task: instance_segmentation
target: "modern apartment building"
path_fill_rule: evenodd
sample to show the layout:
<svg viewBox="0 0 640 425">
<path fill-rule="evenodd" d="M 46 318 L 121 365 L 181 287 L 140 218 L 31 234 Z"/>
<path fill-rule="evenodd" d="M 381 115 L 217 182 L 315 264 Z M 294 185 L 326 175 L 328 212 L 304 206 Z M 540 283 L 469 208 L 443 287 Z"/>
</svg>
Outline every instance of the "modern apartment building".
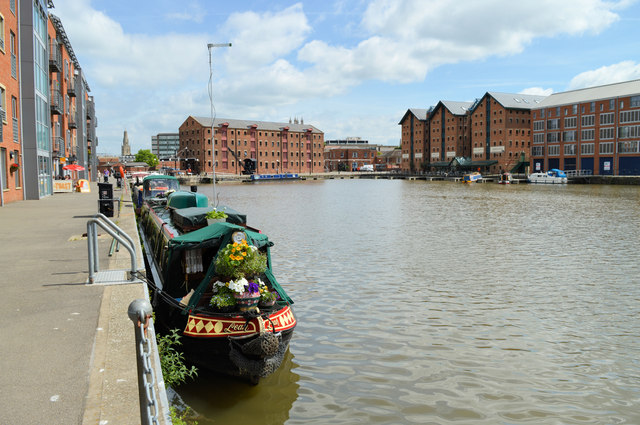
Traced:
<svg viewBox="0 0 640 425">
<path fill-rule="evenodd" d="M 215 162 L 215 171 L 221 173 L 242 174 L 244 164 L 254 163 L 256 173 L 267 174 L 284 172 L 305 173 L 321 173 L 324 167 L 324 133 L 313 126 L 306 124 L 267 122 L 249 120 L 217 119 L 212 123 L 211 118 L 189 116 L 179 128 L 180 147 L 177 156 L 181 159 L 181 169 L 191 169 L 193 173 L 211 173 Z M 214 131 L 213 144 L 211 134 L 212 127 Z"/>
<path fill-rule="evenodd" d="M 532 171 L 545 171 L 552 168 L 558 168 L 566 170 L 589 170 L 595 175 L 640 175 L 640 79 L 625 82 L 551 94 L 532 110 L 532 126 L 533 138 L 531 150 Z"/>
<path fill-rule="evenodd" d="M 401 126 L 401 169 L 406 172 L 415 172 L 419 170 L 424 170 L 429 160 L 428 156 L 429 148 L 429 124 L 427 117 L 433 109 L 409 108 L 399 123 Z"/>
<path fill-rule="evenodd" d="M 22 150 L 20 132 L 20 93 L 18 69 L 19 54 L 18 49 L 18 12 L 15 2 L 1 1 L 0 6 L 0 200 L 0 204 L 22 200 L 24 196 L 23 179 L 24 164 Z"/>
<path fill-rule="evenodd" d="M 156 155 L 159 160 L 167 160 L 175 158 L 180 146 L 179 133 L 160 133 L 151 137 L 152 153 Z"/>
<path fill-rule="evenodd" d="M 482 98 L 478 99 L 470 109 L 471 137 L 471 162 L 492 174 L 504 171 L 515 173 L 525 173 L 528 165 L 532 138 L 531 133 L 531 109 L 540 105 L 546 96 L 491 92 L 487 92 Z"/>
<path fill-rule="evenodd" d="M 91 157 L 91 149 L 97 145 L 95 112 L 93 106 L 93 98 L 88 95 L 89 89 L 61 22 L 55 15 L 48 14 L 47 7 L 53 7 L 50 0 L 17 1 L 0 1 L 0 91 L 2 123 L 0 147 L 0 178 L 2 189 L 0 198 L 1 204 L 24 199 L 39 199 L 53 194 L 53 179 L 68 174 L 62 167 L 73 162 L 86 168 L 73 177 L 95 179 L 96 159 Z"/>
</svg>

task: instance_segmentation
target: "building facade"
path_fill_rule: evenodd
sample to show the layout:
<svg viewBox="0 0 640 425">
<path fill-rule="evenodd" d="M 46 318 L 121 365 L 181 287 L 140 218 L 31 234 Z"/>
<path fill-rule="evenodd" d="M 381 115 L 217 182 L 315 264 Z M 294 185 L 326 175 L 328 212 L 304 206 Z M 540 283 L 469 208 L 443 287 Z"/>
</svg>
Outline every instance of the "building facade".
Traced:
<svg viewBox="0 0 640 425">
<path fill-rule="evenodd" d="M 429 138 L 429 165 L 432 170 L 448 167 L 451 162 L 457 157 L 466 157 L 470 155 L 470 137 L 471 131 L 469 110 L 472 105 L 472 102 L 440 101 L 431 111 L 428 117 L 430 133 Z"/>
<path fill-rule="evenodd" d="M 16 2 L 1 1 L 0 6 L 0 26 L 2 30 L 0 36 L 0 200 L 0 204 L 22 200 L 24 196 L 23 180 L 24 165 L 20 129 L 20 95 L 18 63 L 19 59 L 18 42 L 18 13 Z"/>
<path fill-rule="evenodd" d="M 355 141 L 352 143 L 340 143 L 335 141 L 332 143 L 327 142 L 324 148 L 324 171 L 328 172 L 343 171 L 357 171 L 366 165 L 374 166 L 378 150 L 378 146 L 374 145 L 368 145 L 368 143 L 359 143 Z"/>
<path fill-rule="evenodd" d="M 217 173 L 241 174 L 248 163 L 253 163 L 256 173 L 267 174 L 288 172 L 297 173 L 321 173 L 324 167 L 324 132 L 308 124 L 292 124 L 246 120 L 216 119 L 214 123 L 208 118 L 189 116 L 179 128 L 180 147 L 177 156 L 180 160 L 180 168 L 196 174 L 213 172 L 214 165 Z M 212 127 L 214 131 L 213 144 L 211 134 Z"/>
<path fill-rule="evenodd" d="M 180 146 L 180 139 L 178 133 L 160 133 L 151 137 L 152 153 L 156 155 L 159 160 L 168 160 L 175 158 Z"/>
<path fill-rule="evenodd" d="M 401 170 L 405 172 L 414 172 L 425 169 L 428 162 L 429 142 L 429 123 L 427 117 L 433 109 L 409 108 L 399 123 L 401 126 L 401 141 L 400 145 L 401 151 Z"/>
<path fill-rule="evenodd" d="M 91 159 L 91 147 L 97 145 L 95 134 L 96 121 L 92 107 L 92 98 L 88 96 L 89 89 L 60 20 L 54 15 L 48 13 L 47 7 L 53 7 L 51 1 L 36 0 L 32 1 L 0 1 L 0 64 L 0 92 L 2 123 L 0 149 L 0 181 L 2 188 L 0 204 L 26 199 L 39 199 L 53 194 L 53 180 L 57 177 L 62 178 L 69 173 L 63 168 L 72 162 L 81 166 L 85 169 L 75 174 L 75 178 L 88 178 L 90 170 L 95 172 L 95 159 Z"/>
<path fill-rule="evenodd" d="M 532 171 L 544 171 L 554 168 L 569 170 L 586 170 L 596 175 L 640 175 L 640 79 L 625 82 L 552 94 L 532 110 L 532 128 L 533 138 L 531 152 Z"/>
<path fill-rule="evenodd" d="M 529 160 L 532 137 L 531 125 L 531 110 L 540 104 L 546 96 L 487 92 L 482 98 L 478 99 L 470 109 L 471 119 L 471 160 L 488 172 L 493 174 L 505 171 L 515 173 L 526 173 Z"/>
</svg>

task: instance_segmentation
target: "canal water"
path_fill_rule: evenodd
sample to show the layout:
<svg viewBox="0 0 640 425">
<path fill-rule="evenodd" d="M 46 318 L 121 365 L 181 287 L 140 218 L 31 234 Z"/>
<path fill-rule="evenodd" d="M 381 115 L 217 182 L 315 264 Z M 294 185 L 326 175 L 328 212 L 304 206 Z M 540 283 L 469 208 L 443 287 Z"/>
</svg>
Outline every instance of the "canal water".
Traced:
<svg viewBox="0 0 640 425">
<path fill-rule="evenodd" d="M 265 424 L 640 424 L 640 188 L 635 186 L 561 186 L 472 184 L 395 180 L 328 180 L 300 182 L 216 185 L 220 201 L 248 214 L 248 223 L 263 230 L 275 244 L 272 253 L 275 274 L 293 299 L 298 324 L 282 369 L 254 387 L 201 373 L 199 379 L 178 389 L 185 402 L 202 415 L 199 424 L 259 423 Z M 200 193 L 212 192 L 212 186 L 200 186 Z"/>
</svg>

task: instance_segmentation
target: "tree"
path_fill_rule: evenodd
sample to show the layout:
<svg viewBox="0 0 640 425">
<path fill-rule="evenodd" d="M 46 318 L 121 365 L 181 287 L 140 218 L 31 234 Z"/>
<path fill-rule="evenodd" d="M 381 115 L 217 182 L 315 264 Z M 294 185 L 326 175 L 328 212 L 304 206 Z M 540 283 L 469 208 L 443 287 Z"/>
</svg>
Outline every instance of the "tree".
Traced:
<svg viewBox="0 0 640 425">
<path fill-rule="evenodd" d="M 151 168 L 155 167 L 158 163 L 158 159 L 155 154 L 151 153 L 151 151 L 147 149 L 141 149 L 143 150 L 139 150 L 135 157 L 135 161 L 138 162 L 144 162 L 148 164 Z"/>
</svg>

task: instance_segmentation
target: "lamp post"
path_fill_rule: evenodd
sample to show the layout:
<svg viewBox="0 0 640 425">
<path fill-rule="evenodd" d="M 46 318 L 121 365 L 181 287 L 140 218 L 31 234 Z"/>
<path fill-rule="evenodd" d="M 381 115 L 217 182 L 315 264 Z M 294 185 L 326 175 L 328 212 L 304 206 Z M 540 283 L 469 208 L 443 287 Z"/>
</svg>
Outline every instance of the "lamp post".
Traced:
<svg viewBox="0 0 640 425">
<path fill-rule="evenodd" d="M 213 194 L 213 203 L 214 207 L 217 206 L 217 198 L 215 182 L 215 167 L 216 163 L 215 154 L 215 135 L 214 131 L 215 111 L 213 100 L 213 84 L 212 61 L 212 48 L 221 47 L 231 47 L 232 43 L 209 43 L 207 44 L 209 56 L 209 65 L 210 71 L 208 89 L 210 101 L 211 125 L 212 157 L 212 172 Z"/>
</svg>

